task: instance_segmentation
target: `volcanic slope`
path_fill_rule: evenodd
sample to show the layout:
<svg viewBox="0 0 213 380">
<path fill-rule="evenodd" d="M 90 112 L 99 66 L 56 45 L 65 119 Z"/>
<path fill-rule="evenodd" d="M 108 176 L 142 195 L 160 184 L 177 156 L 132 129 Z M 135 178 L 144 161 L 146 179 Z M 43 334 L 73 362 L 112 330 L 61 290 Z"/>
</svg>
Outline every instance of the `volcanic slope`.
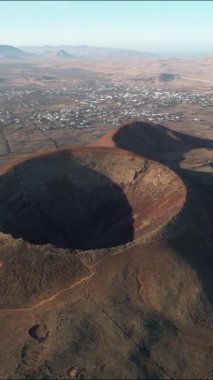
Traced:
<svg viewBox="0 0 213 380">
<path fill-rule="evenodd" d="M 19 163 L 4 172 L 0 178 L 0 229 L 2 233 L 2 244 L 0 252 L 2 264 L 1 273 L 1 304 L 14 307 L 35 303 L 36 297 L 40 300 L 48 294 L 65 287 L 69 283 L 76 282 L 82 277 L 87 276 L 90 272 L 80 260 L 81 256 L 79 252 L 93 250 L 98 258 L 98 251 L 125 244 L 140 237 L 144 238 L 155 233 L 180 211 L 185 200 L 185 188 L 181 180 L 170 170 L 154 162 L 118 149 L 104 148 L 83 148 L 59 151 L 34 157 Z M 63 266 L 66 267 L 63 275 Z"/>
<path fill-rule="evenodd" d="M 113 130 L 90 145 L 116 147 L 133 152 L 151 159 L 155 159 L 174 168 L 178 167 L 184 159 L 185 154 L 192 150 L 204 149 L 213 151 L 213 140 L 203 139 L 175 131 L 172 130 L 162 125 L 149 122 L 134 121 L 132 122 L 128 122 L 124 124 L 119 128 Z"/>
<path fill-rule="evenodd" d="M 170 169 L 140 154 L 114 148 L 104 147 L 108 137 L 98 142 L 96 147 L 88 147 L 54 152 L 30 158 L 4 170 L 0 178 L 0 202 L 1 214 L 0 223 L 3 239 L 7 240 L 7 250 L 1 245 L 1 270 L 7 265 L 7 276 L 3 270 L 1 279 L 3 300 L 0 315 L 1 322 L 0 377 L 10 379 L 50 379 L 57 378 L 112 379 L 116 378 L 131 379 L 191 379 L 212 378 L 212 365 L 213 337 L 211 332 L 212 318 L 210 266 L 211 253 L 209 235 L 203 225 L 206 210 L 202 204 L 197 205 L 197 190 L 187 176 L 187 190 L 182 180 Z M 39 266 L 34 265 L 31 277 L 35 286 L 29 293 L 25 290 L 28 280 L 21 282 L 30 265 L 30 257 L 36 257 L 36 249 L 40 251 Z M 19 302 L 16 301 L 16 294 L 10 283 L 4 285 L 13 263 L 20 258 L 21 262 L 14 269 L 19 287 Z M 43 263 L 46 257 L 50 270 L 45 279 L 50 283 L 48 293 L 43 285 Z M 64 273 L 54 277 L 58 264 L 56 257 L 64 263 Z M 68 260 L 78 260 L 78 278 L 73 278 L 71 270 L 76 267 Z M 17 244 L 22 245 L 28 263 L 22 272 L 25 259 Z M 53 257 L 48 261 L 47 248 Z M 37 234 L 34 226 L 42 225 Z M 153 131 L 159 131 L 154 124 Z M 136 134 L 134 139 L 139 140 Z"/>
<path fill-rule="evenodd" d="M 213 237 L 212 238 L 213 222 L 213 174 L 211 162 L 211 157 L 213 160 L 213 141 L 208 139 L 195 137 L 171 130 L 162 125 L 149 122 L 134 121 L 136 122 L 128 122 L 99 139 L 92 145 L 97 146 L 111 146 L 121 148 L 155 160 L 164 164 L 176 172 L 186 185 L 187 191 L 187 200 L 174 228 L 177 229 L 177 222 L 183 229 L 181 238 L 171 240 L 170 243 L 178 254 L 189 264 L 193 266 L 202 282 L 202 286 L 211 302 L 212 302 L 213 286 L 210 269 L 212 265 Z M 197 167 L 194 166 L 193 159 L 199 161 L 205 165 L 205 171 L 202 170 L 201 164 Z M 209 156 L 209 160 L 204 156 Z"/>
<path fill-rule="evenodd" d="M 13 46 L 7 45 L 0 45 L 0 57 L 11 58 L 18 58 L 25 57 L 29 55 L 31 54 L 27 53 L 20 49 Z"/>
</svg>

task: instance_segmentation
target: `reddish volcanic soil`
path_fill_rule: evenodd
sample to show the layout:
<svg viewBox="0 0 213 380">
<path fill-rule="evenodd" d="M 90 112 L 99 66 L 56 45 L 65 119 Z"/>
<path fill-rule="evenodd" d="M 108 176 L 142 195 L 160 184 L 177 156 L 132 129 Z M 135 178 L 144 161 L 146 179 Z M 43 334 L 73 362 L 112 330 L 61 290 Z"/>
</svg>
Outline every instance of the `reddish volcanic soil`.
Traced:
<svg viewBox="0 0 213 380">
<path fill-rule="evenodd" d="M 0 217 L 0 227 L 2 232 L 11 234 L 15 237 L 20 237 L 32 243 L 39 244 L 51 243 L 61 248 L 84 249 L 91 249 L 104 248 L 117 245 L 134 239 L 147 231 L 160 227 L 167 222 L 180 211 L 185 200 L 185 187 L 180 179 L 169 169 L 155 162 L 142 158 L 137 155 L 116 149 L 96 147 L 57 151 L 57 152 L 35 157 L 16 165 L 1 176 L 0 183 L 0 207 L 3 211 Z"/>
<path fill-rule="evenodd" d="M 146 122 L 134 121 L 136 122 L 130 122 L 123 125 L 119 128 L 113 130 L 90 145 L 93 146 L 117 147 L 123 149 L 136 153 L 143 156 L 163 162 L 180 164 L 184 154 L 185 153 L 191 150 L 199 149 L 203 148 L 208 149 L 213 149 L 213 141 L 205 139 L 202 139 L 171 130 L 162 125 Z"/>
<path fill-rule="evenodd" d="M 119 128 L 112 131 L 95 142 L 90 146 L 105 146 L 125 149 L 126 151 L 133 152 L 143 157 L 144 156 L 162 163 L 176 172 L 186 185 L 187 200 L 175 226 L 175 231 L 182 228 L 182 236 L 183 237 L 171 242 L 178 254 L 186 260 L 186 262 L 193 266 L 201 279 L 209 299 L 212 303 L 213 285 L 209 268 L 212 264 L 212 255 L 211 255 L 213 244 L 212 232 L 213 226 L 213 183 L 212 160 L 205 159 L 205 155 L 211 158 L 213 149 L 213 141 L 188 135 L 175 131 L 170 130 L 164 126 L 148 122 L 134 121 L 136 122 L 128 122 Z M 193 158 L 205 163 L 205 171 L 193 166 Z M 190 253 L 192 249 L 192 256 Z"/>
<path fill-rule="evenodd" d="M 204 191 L 210 197 L 210 176 L 204 183 L 199 180 L 199 176 L 192 180 L 191 173 L 181 167 L 182 156 L 189 150 L 205 146 L 210 150 L 211 142 L 186 136 L 155 124 L 135 122 L 127 124 L 98 140 L 93 146 L 53 151 L 16 162 L 1 171 L 0 182 L 0 320 L 1 324 L 0 377 L 10 379 L 51 379 L 55 378 L 110 379 L 117 378 L 134 379 L 201 379 L 212 373 L 212 294 L 211 265 L 212 261 L 211 220 L 209 216 L 208 203 L 202 202 Z M 180 177 L 171 168 L 177 171 Z"/>
<path fill-rule="evenodd" d="M 98 258 L 98 250 L 115 247 L 133 241 L 138 238 L 145 239 L 162 229 L 181 209 L 185 200 L 185 187 L 180 179 L 169 169 L 157 163 L 118 149 L 95 147 L 97 148 L 81 148 L 57 151 L 52 153 L 34 156 L 9 168 L 0 177 L 0 231 L 13 236 L 2 246 L 0 254 L 5 263 L 1 271 L 2 305 L 14 306 L 33 303 L 30 294 L 30 286 L 34 283 L 33 304 L 36 296 L 40 298 L 45 286 L 51 293 L 55 287 L 56 278 L 59 288 L 70 282 L 77 281 L 82 276 L 89 273 L 89 269 L 84 269 L 74 253 L 66 256 L 67 264 L 66 268 L 67 274 L 63 276 L 60 284 L 61 264 L 57 255 L 57 247 L 61 253 L 65 249 L 77 251 L 95 250 Z M 52 278 L 49 283 L 42 278 L 43 286 L 39 286 L 38 279 L 46 273 L 44 269 L 52 259 L 50 269 Z M 45 253 L 47 243 L 53 245 L 51 257 L 45 256 L 45 262 L 42 257 L 42 246 Z M 33 267 L 33 274 L 21 262 L 30 262 L 29 251 L 33 252 L 33 263 L 28 265 Z M 17 281 L 17 277 L 29 276 L 31 285 L 27 287 L 23 286 L 25 282 Z M 16 263 L 16 270 L 11 278 L 9 273 L 12 260 Z M 10 301 L 4 295 L 6 285 L 10 290 Z M 14 253 L 8 253 L 9 247 L 15 244 Z M 72 274 L 70 265 L 76 268 L 78 274 Z M 22 251 L 18 254 L 20 241 L 15 239 L 21 239 Z M 24 268 L 28 273 L 24 275 Z"/>
</svg>

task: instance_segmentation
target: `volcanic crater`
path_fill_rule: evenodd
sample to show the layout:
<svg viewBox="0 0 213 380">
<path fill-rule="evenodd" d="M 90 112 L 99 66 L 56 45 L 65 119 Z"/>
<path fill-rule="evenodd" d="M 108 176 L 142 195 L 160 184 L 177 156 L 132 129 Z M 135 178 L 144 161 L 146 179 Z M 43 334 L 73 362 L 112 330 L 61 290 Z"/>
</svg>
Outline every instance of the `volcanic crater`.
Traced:
<svg viewBox="0 0 213 380">
<path fill-rule="evenodd" d="M 20 238 L 33 244 L 52 244 L 56 247 L 84 250 L 107 248 L 123 244 L 164 224 L 181 209 L 185 198 L 185 188 L 181 180 L 169 169 L 157 163 L 119 149 L 107 148 L 85 148 L 63 150 L 35 156 L 17 164 L 5 172 L 0 179 L 0 230 L 16 238 Z"/>
<path fill-rule="evenodd" d="M 186 177 L 187 197 L 186 202 L 186 187 L 180 178 L 170 169 L 161 163 L 165 162 L 183 176 L 179 168 L 186 150 L 205 145 L 211 147 L 212 142 L 190 139 L 155 125 L 138 123 L 127 125 L 102 138 L 93 146 L 60 150 L 30 156 L 5 167 L 0 174 L 0 275 L 1 359 L 1 378 L 65 378 L 69 377 L 100 378 L 189 378 L 208 378 L 212 373 L 212 343 L 210 329 L 212 322 L 211 298 L 212 294 L 211 257 L 212 250 L 208 239 L 207 221 L 202 204 L 194 191 L 197 187 L 190 177 Z M 211 200 L 206 184 L 202 184 L 206 193 Z M 207 202 L 208 213 L 211 204 Z"/>
</svg>

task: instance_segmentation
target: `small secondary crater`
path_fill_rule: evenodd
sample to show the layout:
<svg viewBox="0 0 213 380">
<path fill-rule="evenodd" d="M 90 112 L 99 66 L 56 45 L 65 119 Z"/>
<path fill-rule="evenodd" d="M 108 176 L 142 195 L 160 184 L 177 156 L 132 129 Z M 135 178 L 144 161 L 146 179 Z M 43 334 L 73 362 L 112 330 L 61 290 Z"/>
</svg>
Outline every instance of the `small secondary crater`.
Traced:
<svg viewBox="0 0 213 380">
<path fill-rule="evenodd" d="M 30 328 L 28 332 L 31 338 L 36 339 L 40 341 L 45 341 L 47 338 L 49 334 L 49 332 L 46 325 L 44 324 L 36 324 Z"/>
</svg>

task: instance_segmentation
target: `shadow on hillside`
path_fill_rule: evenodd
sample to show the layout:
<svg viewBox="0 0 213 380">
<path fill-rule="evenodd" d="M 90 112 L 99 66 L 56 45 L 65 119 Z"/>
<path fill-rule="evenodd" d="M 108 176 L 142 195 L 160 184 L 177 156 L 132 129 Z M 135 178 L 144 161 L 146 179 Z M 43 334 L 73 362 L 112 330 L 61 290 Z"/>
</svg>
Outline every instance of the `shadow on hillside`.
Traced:
<svg viewBox="0 0 213 380">
<path fill-rule="evenodd" d="M 148 158 L 157 160 L 163 163 L 167 162 L 167 166 L 172 165 L 178 166 L 184 157 L 184 154 L 190 150 L 195 149 L 204 148 L 212 150 L 213 148 L 213 140 L 202 139 L 171 130 L 161 125 L 148 122 L 141 122 L 137 121 L 125 124 L 113 135 L 113 140 L 118 148 L 125 149 Z"/>
<path fill-rule="evenodd" d="M 126 243 L 134 238 L 132 210 L 121 188 L 104 175 L 99 173 L 71 158 L 69 153 L 61 152 L 59 161 L 59 154 L 33 159 L 19 165 L 0 177 L 0 231 L 8 233 L 17 238 L 22 238 L 30 243 L 39 244 L 51 243 L 57 247 L 83 250 L 105 248 Z"/>
<path fill-rule="evenodd" d="M 113 140 L 118 148 L 124 149 L 157 161 L 164 164 L 172 169 L 182 178 L 186 185 L 188 193 L 186 202 L 183 213 L 189 217 L 190 222 L 188 225 L 186 233 L 176 239 L 169 240 L 169 242 L 174 251 L 196 270 L 198 276 L 203 286 L 204 291 L 210 302 L 212 302 L 213 288 L 211 276 L 213 244 L 211 233 L 213 226 L 213 176 L 211 173 L 195 172 L 188 169 L 184 169 L 180 167 L 181 162 L 184 158 L 184 154 L 190 150 L 200 148 L 213 149 L 213 141 L 190 136 L 169 129 L 163 126 L 146 122 L 133 122 L 122 127 L 114 134 Z"/>
</svg>

